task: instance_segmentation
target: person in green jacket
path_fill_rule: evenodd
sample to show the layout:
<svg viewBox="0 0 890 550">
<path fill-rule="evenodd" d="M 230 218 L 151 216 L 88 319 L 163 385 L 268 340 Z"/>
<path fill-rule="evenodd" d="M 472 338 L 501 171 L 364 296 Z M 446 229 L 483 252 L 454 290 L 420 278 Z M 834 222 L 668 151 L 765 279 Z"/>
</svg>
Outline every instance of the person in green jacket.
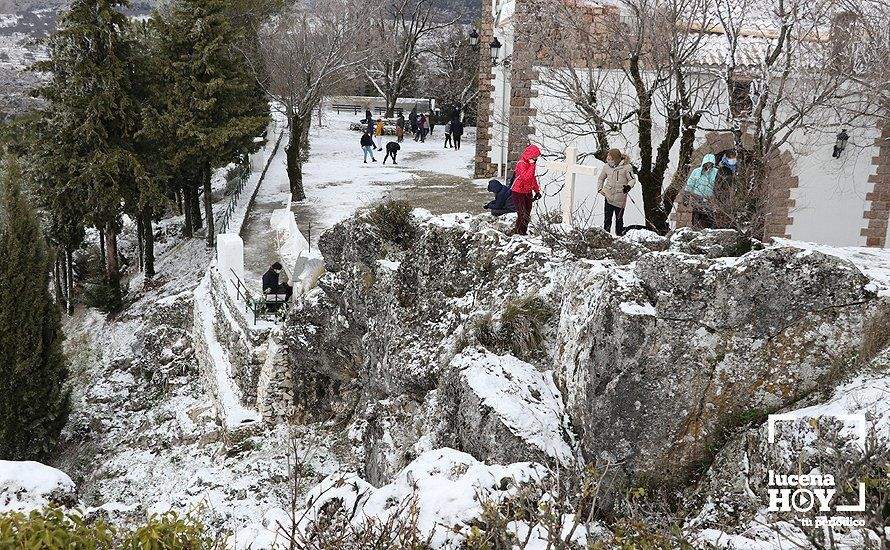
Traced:
<svg viewBox="0 0 890 550">
<path fill-rule="evenodd" d="M 685 191 L 693 197 L 693 217 L 692 221 L 694 229 L 714 228 L 715 220 L 711 203 L 714 196 L 714 187 L 718 172 L 716 165 L 716 157 L 712 154 L 705 154 L 700 167 L 691 172 L 686 182 Z"/>
</svg>

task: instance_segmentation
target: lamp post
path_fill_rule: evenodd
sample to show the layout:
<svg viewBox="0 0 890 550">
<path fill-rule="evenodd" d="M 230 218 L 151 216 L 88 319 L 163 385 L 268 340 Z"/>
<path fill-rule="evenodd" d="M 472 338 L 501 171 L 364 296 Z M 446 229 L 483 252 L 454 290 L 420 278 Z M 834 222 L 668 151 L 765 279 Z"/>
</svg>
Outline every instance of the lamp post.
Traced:
<svg viewBox="0 0 890 550">
<path fill-rule="evenodd" d="M 490 48 L 492 63 L 493 66 L 497 66 L 498 62 L 499 52 L 502 45 L 496 36 L 493 40 L 490 44 Z"/>
<path fill-rule="evenodd" d="M 496 36 L 489 45 L 491 58 L 493 67 L 500 67 L 502 79 L 501 96 L 501 127 L 500 132 L 501 136 L 500 156 L 498 164 L 498 176 L 506 179 L 507 168 L 506 161 L 507 134 L 509 126 L 509 121 L 507 117 L 507 75 L 510 65 L 509 55 L 505 55 L 503 60 L 499 60 L 502 45 Z"/>
</svg>

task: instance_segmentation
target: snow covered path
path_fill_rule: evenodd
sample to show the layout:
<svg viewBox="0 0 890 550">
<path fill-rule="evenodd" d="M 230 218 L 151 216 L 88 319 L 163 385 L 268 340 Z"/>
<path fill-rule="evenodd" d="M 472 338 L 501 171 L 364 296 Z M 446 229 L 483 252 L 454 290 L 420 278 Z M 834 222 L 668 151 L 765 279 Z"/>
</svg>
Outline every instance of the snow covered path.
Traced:
<svg viewBox="0 0 890 550">
<path fill-rule="evenodd" d="M 483 185 L 472 180 L 472 164 L 475 151 L 475 128 L 468 128 L 460 151 L 444 148 L 444 134 L 441 127 L 424 143 L 415 142 L 407 135 L 398 157 L 399 165 L 383 164 L 384 152 L 374 152 L 378 162 L 363 164 L 359 142 L 360 134 L 348 128 L 358 117 L 326 111 L 321 127 L 316 120 L 311 132 L 309 161 L 304 164 L 304 183 L 308 199 L 291 205 L 299 227 L 314 248 L 323 232 L 361 208 L 388 197 L 409 200 L 413 206 L 425 208 L 436 214 L 454 212 L 478 212 L 491 197 Z M 262 275 L 276 259 L 275 236 L 270 224 L 272 211 L 286 206 L 290 191 L 286 168 L 285 135 L 284 141 L 272 161 L 240 233 L 245 243 L 245 283 L 258 291 Z M 383 142 L 393 141 L 395 137 L 389 136 Z"/>
<path fill-rule="evenodd" d="M 286 145 L 289 133 L 285 129 L 281 144 L 269 165 L 265 178 L 261 183 L 254 201 L 249 210 L 240 234 L 244 242 L 245 282 L 250 288 L 260 291 L 262 275 L 273 262 L 277 261 L 277 253 L 275 235 L 270 222 L 271 215 L 274 210 L 286 207 L 289 196 L 289 185 L 286 168 Z"/>
</svg>

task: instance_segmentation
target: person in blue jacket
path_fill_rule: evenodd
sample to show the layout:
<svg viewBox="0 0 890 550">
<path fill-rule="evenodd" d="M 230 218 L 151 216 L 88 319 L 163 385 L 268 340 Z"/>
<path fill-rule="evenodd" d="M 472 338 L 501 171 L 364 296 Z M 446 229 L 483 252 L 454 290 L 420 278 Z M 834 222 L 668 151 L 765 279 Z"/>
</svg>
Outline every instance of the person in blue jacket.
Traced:
<svg viewBox="0 0 890 550">
<path fill-rule="evenodd" d="M 694 229 L 714 228 L 715 222 L 712 203 L 714 195 L 714 187 L 718 172 L 716 165 L 716 157 L 712 154 L 705 154 L 700 167 L 693 170 L 687 179 L 685 190 L 693 200 L 692 224 Z"/>
<path fill-rule="evenodd" d="M 503 185 L 498 179 L 491 179 L 488 184 L 488 191 L 495 194 L 495 198 L 483 207 L 490 210 L 492 215 L 497 216 L 517 212 L 512 200 L 512 193 L 510 185 Z"/>
</svg>

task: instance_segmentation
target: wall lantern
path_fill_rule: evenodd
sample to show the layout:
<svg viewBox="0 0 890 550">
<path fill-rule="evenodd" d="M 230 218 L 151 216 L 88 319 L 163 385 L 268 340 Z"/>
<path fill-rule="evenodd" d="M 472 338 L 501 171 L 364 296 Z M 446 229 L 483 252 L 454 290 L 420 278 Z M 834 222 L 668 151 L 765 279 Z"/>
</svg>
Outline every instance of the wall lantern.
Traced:
<svg viewBox="0 0 890 550">
<path fill-rule="evenodd" d="M 846 147 L 847 143 L 849 139 L 849 135 L 846 130 L 847 129 L 843 129 L 837 136 L 836 142 L 834 147 L 833 156 L 835 158 L 839 158 Z"/>
<path fill-rule="evenodd" d="M 499 56 L 499 52 L 501 47 L 501 44 L 496 36 L 490 44 L 490 48 L 492 63 L 493 65 L 497 65 Z"/>
</svg>

